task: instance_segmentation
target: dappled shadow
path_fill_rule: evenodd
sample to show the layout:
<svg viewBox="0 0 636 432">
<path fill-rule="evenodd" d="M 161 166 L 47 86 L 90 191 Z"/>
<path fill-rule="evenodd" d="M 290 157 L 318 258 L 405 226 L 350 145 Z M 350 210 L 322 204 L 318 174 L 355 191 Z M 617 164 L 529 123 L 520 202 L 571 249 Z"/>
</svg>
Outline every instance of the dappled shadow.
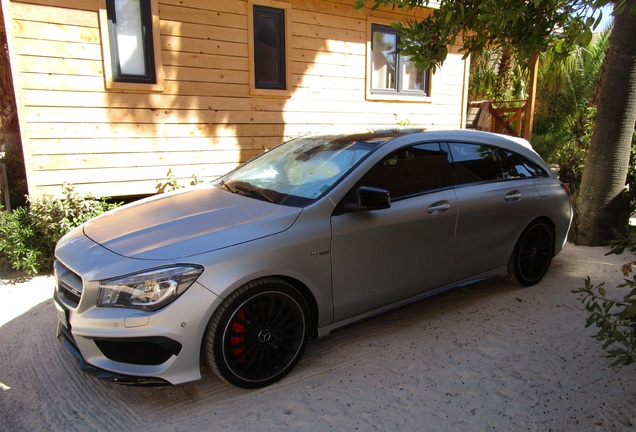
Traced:
<svg viewBox="0 0 636 432">
<path fill-rule="evenodd" d="M 154 193 L 158 181 L 165 181 L 169 169 L 183 183 L 188 183 L 193 175 L 200 179 L 213 179 L 290 137 L 335 125 L 364 126 L 395 126 L 395 110 L 406 116 L 442 115 L 429 104 L 390 104 L 366 100 L 366 62 L 367 18 L 372 15 L 383 21 L 399 12 L 354 10 L 354 1 L 292 2 L 289 14 L 291 21 L 288 93 L 261 96 L 250 91 L 248 2 L 236 0 L 223 2 L 159 2 L 160 49 L 163 68 L 163 89 L 128 91 L 106 89 L 99 17 L 98 2 L 76 3 L 60 0 L 45 1 L 48 6 L 14 5 L 15 55 L 25 60 L 21 67 L 25 119 L 29 138 L 26 150 L 29 181 L 36 191 L 58 194 L 62 181 L 74 184 L 79 192 L 91 192 L 103 196 L 135 196 Z M 54 19 L 57 7 L 69 12 Z M 440 123 L 431 119 L 427 123 Z"/>
</svg>

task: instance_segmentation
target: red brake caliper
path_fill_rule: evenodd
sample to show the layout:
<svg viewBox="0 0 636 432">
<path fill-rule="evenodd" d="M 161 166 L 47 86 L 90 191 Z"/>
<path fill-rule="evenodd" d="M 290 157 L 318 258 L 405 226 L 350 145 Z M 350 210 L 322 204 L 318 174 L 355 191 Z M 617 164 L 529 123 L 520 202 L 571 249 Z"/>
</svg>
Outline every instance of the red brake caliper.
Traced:
<svg viewBox="0 0 636 432">
<path fill-rule="evenodd" d="M 231 326 L 231 330 L 233 334 L 241 334 L 245 333 L 245 326 L 240 323 L 245 321 L 245 314 L 243 310 L 240 310 L 236 315 L 233 321 Z M 239 345 L 244 342 L 245 338 L 241 336 L 230 336 L 230 345 L 233 346 Z M 232 356 L 236 358 L 240 357 L 246 348 L 242 347 L 240 348 L 236 348 L 232 350 Z M 246 360 L 241 358 L 240 362 L 244 362 Z"/>
</svg>

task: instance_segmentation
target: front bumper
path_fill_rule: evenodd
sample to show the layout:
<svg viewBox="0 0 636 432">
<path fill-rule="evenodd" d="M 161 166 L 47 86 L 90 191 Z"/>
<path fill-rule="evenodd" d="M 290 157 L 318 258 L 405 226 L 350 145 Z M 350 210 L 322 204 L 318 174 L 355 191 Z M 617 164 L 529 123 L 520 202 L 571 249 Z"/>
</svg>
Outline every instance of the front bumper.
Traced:
<svg viewBox="0 0 636 432">
<path fill-rule="evenodd" d="M 57 337 L 64 347 L 75 359 L 80 370 L 99 379 L 119 384 L 139 386 L 161 386 L 170 385 L 170 383 L 160 378 L 146 377 L 130 376 L 116 373 L 97 368 L 88 364 L 81 354 L 75 342 L 71 332 L 60 320 L 58 323 Z M 56 301 L 58 308 L 60 307 Z"/>
<path fill-rule="evenodd" d="M 213 310 L 217 307 L 221 299 L 196 282 L 178 299 L 158 311 L 150 312 L 120 308 L 96 307 L 97 290 L 95 284 L 83 281 L 81 276 L 56 262 L 56 287 L 54 299 L 59 316 L 58 339 L 75 358 L 80 368 L 98 378 L 117 383 L 150 386 L 182 383 L 200 378 L 200 351 L 204 333 Z"/>
</svg>

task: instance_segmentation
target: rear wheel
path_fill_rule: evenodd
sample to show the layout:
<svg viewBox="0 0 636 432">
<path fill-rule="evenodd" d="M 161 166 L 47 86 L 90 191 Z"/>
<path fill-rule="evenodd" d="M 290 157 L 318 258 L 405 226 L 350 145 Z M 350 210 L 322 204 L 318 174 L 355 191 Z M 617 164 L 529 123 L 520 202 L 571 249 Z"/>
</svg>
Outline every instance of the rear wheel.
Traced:
<svg viewBox="0 0 636 432">
<path fill-rule="evenodd" d="M 244 388 L 255 388 L 264 387 L 282 378 L 293 369 L 302 356 L 308 340 L 310 320 L 309 315 L 309 308 L 305 299 L 290 283 L 274 278 L 267 278 L 252 282 L 236 290 L 225 300 L 212 317 L 205 335 L 203 355 L 207 363 L 219 377 L 231 384 Z"/>
<path fill-rule="evenodd" d="M 524 230 L 516 245 L 508 265 L 508 279 L 512 282 L 524 286 L 530 286 L 539 282 L 545 275 L 550 265 L 553 256 L 554 244 L 554 235 L 552 227 L 545 221 L 539 221 L 534 222 Z"/>
</svg>

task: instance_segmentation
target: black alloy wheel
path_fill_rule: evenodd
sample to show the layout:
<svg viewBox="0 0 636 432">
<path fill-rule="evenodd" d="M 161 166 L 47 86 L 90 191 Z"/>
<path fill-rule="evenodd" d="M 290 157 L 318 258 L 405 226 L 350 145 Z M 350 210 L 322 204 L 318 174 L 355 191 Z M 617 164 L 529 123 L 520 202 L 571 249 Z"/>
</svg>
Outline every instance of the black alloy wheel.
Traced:
<svg viewBox="0 0 636 432">
<path fill-rule="evenodd" d="M 524 230 L 515 247 L 508 266 L 508 279 L 512 282 L 524 286 L 530 286 L 539 282 L 545 275 L 549 267 L 554 254 L 554 233 L 552 228 L 546 221 L 540 220 L 534 222 Z"/>
<path fill-rule="evenodd" d="M 310 323 L 309 308 L 305 299 L 291 284 L 279 279 L 268 278 L 252 282 L 240 288 L 230 295 L 215 312 L 208 326 L 204 343 L 204 357 L 207 363 L 221 379 L 229 383 L 244 388 L 261 388 L 279 380 L 292 370 L 302 356 L 308 340 Z"/>
</svg>

